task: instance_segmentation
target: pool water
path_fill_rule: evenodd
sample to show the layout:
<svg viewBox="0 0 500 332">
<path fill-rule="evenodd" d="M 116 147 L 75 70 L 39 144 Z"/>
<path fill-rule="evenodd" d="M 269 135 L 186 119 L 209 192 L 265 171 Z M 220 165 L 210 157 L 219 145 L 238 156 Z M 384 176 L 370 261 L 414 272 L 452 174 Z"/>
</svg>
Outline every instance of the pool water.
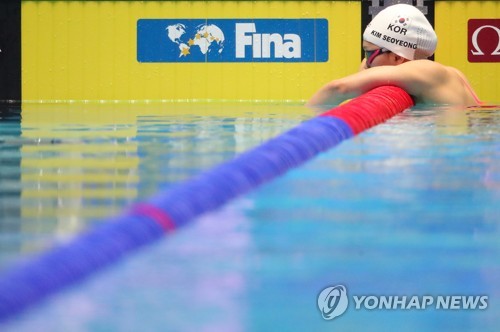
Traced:
<svg viewBox="0 0 500 332">
<path fill-rule="evenodd" d="M 338 146 L 214 212 L 202 216 L 193 223 L 48 300 L 0 327 L 4 330 L 21 331 L 45 330 L 50 331 L 305 331 L 496 331 L 499 322 L 500 268 L 499 257 L 500 191 L 500 108 L 459 110 L 439 107 L 414 108 Z M 16 262 L 64 241 L 118 213 L 128 205 L 210 168 L 283 132 L 316 114 L 299 105 L 239 104 L 170 104 L 148 105 L 47 105 L 26 107 L 21 113 L 16 107 L 3 108 L 0 126 L 0 273 Z M 324 287 L 344 284 L 351 296 L 423 296 L 488 295 L 488 308 L 471 310 L 418 309 L 404 310 L 357 309 L 353 300 L 344 314 L 332 320 L 323 319 L 316 300 Z"/>
</svg>

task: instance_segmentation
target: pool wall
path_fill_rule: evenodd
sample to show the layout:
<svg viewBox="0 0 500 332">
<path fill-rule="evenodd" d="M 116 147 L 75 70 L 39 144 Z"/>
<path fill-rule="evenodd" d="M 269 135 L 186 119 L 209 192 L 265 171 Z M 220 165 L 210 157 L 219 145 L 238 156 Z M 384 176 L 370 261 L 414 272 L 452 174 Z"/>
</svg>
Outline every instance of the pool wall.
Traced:
<svg viewBox="0 0 500 332">
<path fill-rule="evenodd" d="M 500 73 L 500 2 L 496 1 L 436 1 L 435 8 L 435 29 L 439 39 L 435 57 L 436 61 L 455 67 L 464 72 L 481 99 L 490 102 L 498 102 L 500 98 L 500 84 L 498 80 Z M 474 56 L 474 53 L 485 53 Z"/>
<path fill-rule="evenodd" d="M 0 99 L 28 102 L 82 100 L 221 100 L 305 101 L 326 81 L 356 72 L 361 58 L 361 33 L 371 17 L 381 9 L 382 2 L 377 0 L 365 1 L 29 1 L 11 0 L 0 4 Z M 439 39 L 435 60 L 458 68 L 466 74 L 482 99 L 489 102 L 498 102 L 500 67 L 500 1 L 463 1 L 385 0 L 385 5 L 397 2 L 411 3 L 422 9 L 435 26 Z"/>
<path fill-rule="evenodd" d="M 209 99 L 224 100 L 299 100 L 308 97 L 318 85 L 334 76 L 345 75 L 355 70 L 359 63 L 358 57 L 345 56 L 347 50 L 359 50 L 360 26 L 360 2 L 330 1 L 305 2 L 301 1 L 148 1 L 144 2 L 134 1 L 103 2 L 91 1 L 60 1 L 54 2 L 22 1 L 23 79 L 23 100 L 68 100 L 75 99 L 98 100 L 146 99 L 157 100 Z M 288 31 L 301 37 L 302 47 L 312 39 L 321 37 L 325 45 L 316 45 L 328 49 L 328 60 L 320 62 L 307 62 L 298 62 L 282 57 L 280 62 L 267 62 L 265 55 L 261 55 L 262 62 L 255 62 L 248 54 L 245 63 L 231 56 L 234 52 L 230 47 L 235 38 L 228 30 L 239 21 L 262 19 L 257 25 L 257 30 L 262 26 L 262 33 L 278 34 L 285 44 Z M 182 55 L 178 48 L 189 43 L 189 37 L 196 41 L 194 27 L 209 19 L 217 19 L 213 25 L 229 27 L 224 30 L 225 42 L 223 54 L 229 54 L 229 59 L 216 60 L 204 59 L 199 48 L 192 47 L 190 54 Z M 140 62 L 138 22 L 153 19 L 168 20 L 160 31 L 145 27 L 146 48 L 152 53 L 162 53 L 161 42 L 172 53 L 171 59 L 159 62 Z M 167 37 L 166 28 L 177 23 L 185 25 L 187 38 L 179 37 L 178 45 Z M 328 20 L 327 29 L 315 30 L 316 19 Z M 247 53 L 251 53 L 251 46 L 246 45 Z M 316 32 L 330 35 L 315 36 Z M 302 50 L 304 58 L 309 50 Z M 269 60 L 275 59 L 275 54 L 271 54 Z M 305 24 L 305 18 L 312 22 Z"/>
<path fill-rule="evenodd" d="M 21 32 L 22 60 L 22 102 L 82 100 L 257 100 L 302 101 L 309 98 L 322 84 L 333 78 L 356 72 L 361 58 L 361 32 L 372 14 L 379 8 L 380 1 L 20 1 L 21 29 L 11 29 L 12 33 Z M 439 36 L 439 43 L 435 57 L 437 61 L 457 67 L 465 73 L 483 100 L 497 102 L 500 88 L 497 78 L 500 73 L 500 1 L 439 1 L 407 0 L 426 11 Z M 10 70 L 17 65 L 6 57 L 10 44 L 4 44 L 1 71 Z M 11 78 L 12 92 L 5 99 L 19 99 L 21 94 Z M 4 20 L 2 25 L 13 24 Z"/>
</svg>

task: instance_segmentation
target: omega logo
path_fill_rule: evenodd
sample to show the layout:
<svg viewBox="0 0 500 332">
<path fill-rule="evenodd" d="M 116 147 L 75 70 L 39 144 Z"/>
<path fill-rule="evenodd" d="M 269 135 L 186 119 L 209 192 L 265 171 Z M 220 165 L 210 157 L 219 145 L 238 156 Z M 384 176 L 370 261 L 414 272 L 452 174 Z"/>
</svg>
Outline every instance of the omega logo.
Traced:
<svg viewBox="0 0 500 332">
<path fill-rule="evenodd" d="M 500 19 L 471 19 L 468 23 L 468 43 L 469 47 L 468 58 L 469 62 L 500 62 Z M 494 38 L 496 34 L 498 38 Z"/>
<path fill-rule="evenodd" d="M 497 47 L 491 54 L 492 55 L 500 55 L 500 28 L 490 25 L 485 25 L 481 27 L 477 29 L 476 29 L 472 36 L 472 41 L 475 50 L 472 50 L 472 54 L 477 55 L 484 55 L 484 53 L 480 48 L 478 44 L 478 35 L 480 31 L 486 28 L 490 28 L 495 30 L 497 33 L 499 37 L 499 39 Z"/>
</svg>

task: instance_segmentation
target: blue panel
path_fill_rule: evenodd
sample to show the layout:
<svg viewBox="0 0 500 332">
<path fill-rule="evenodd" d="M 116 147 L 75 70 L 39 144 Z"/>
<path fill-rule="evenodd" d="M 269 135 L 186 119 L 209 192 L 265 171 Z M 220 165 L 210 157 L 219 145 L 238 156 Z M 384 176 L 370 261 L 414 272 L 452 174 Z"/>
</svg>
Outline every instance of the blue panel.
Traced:
<svg viewBox="0 0 500 332">
<path fill-rule="evenodd" d="M 290 62 L 326 62 L 328 58 L 328 21 L 324 19 L 193 19 L 140 19 L 137 23 L 137 61 L 142 62 Z"/>
</svg>

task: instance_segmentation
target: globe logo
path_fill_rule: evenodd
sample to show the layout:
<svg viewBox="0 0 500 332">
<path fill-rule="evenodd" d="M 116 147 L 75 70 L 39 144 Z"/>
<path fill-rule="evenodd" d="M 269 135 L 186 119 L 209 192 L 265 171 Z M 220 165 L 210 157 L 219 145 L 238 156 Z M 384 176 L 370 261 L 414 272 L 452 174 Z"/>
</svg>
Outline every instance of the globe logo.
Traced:
<svg viewBox="0 0 500 332">
<path fill-rule="evenodd" d="M 185 57 L 194 52 L 201 52 L 201 54 L 205 55 L 212 52 L 221 54 L 223 50 L 225 37 L 221 29 L 217 26 L 213 24 L 201 24 L 195 27 L 194 32 L 188 35 L 186 33 L 186 25 L 180 23 L 167 26 L 166 30 L 168 39 L 172 42 L 178 45 L 179 51 L 179 57 Z"/>
<path fill-rule="evenodd" d="M 318 307 L 322 315 L 323 319 L 330 320 L 343 314 L 346 310 L 348 305 L 348 301 L 346 288 L 342 285 L 336 285 L 338 286 L 328 287 L 321 291 L 318 297 L 317 301 Z"/>
</svg>

